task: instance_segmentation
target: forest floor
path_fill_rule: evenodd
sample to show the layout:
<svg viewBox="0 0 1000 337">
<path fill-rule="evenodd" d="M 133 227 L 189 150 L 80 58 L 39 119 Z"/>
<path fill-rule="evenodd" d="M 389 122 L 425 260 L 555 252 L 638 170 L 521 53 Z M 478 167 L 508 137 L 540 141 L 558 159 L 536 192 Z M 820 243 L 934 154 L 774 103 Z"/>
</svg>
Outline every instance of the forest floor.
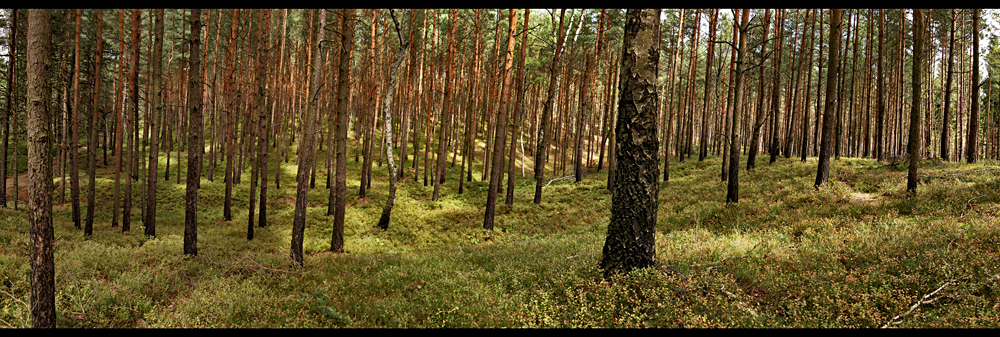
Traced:
<svg viewBox="0 0 1000 337">
<path fill-rule="evenodd" d="M 450 169 L 439 201 L 430 201 L 433 187 L 414 181 L 409 161 L 388 231 L 374 229 L 387 196 L 387 168 L 375 165 L 368 199 L 357 199 L 359 163 L 348 160 L 348 203 L 345 234 L 346 254 L 329 254 L 332 218 L 326 216 L 325 172 L 321 162 L 307 213 L 304 268 L 294 267 L 288 256 L 294 203 L 294 158 L 276 171 L 272 155 L 269 176 L 267 228 L 257 228 L 254 241 L 246 241 L 249 169 L 233 191 L 233 221 L 222 220 L 224 180 L 202 180 L 199 201 L 199 256 L 182 255 L 185 185 L 159 181 L 156 238 L 143 235 L 140 210 L 136 208 L 131 232 L 109 227 L 114 183 L 109 169 L 98 179 L 96 224 L 92 238 L 73 227 L 67 205 L 55 206 L 57 325 L 64 328 L 211 327 L 267 328 L 276 327 L 534 327 L 845 328 L 999 327 L 1000 323 L 1000 171 L 997 162 L 971 165 L 928 160 L 920 164 L 920 183 L 916 197 L 905 194 L 906 165 L 883 165 L 871 159 L 833 159 L 830 184 L 818 190 L 812 188 L 817 160 L 780 159 L 774 164 L 761 163 L 751 172 L 740 170 L 740 203 L 725 204 L 726 184 L 719 181 L 721 158 L 673 160 L 670 181 L 661 183 L 656 237 L 659 266 L 606 282 L 597 268 L 610 215 L 611 196 L 606 189 L 607 170 L 589 173 L 582 182 L 559 181 L 545 187 L 541 205 L 532 205 L 533 179 L 517 177 L 514 206 L 498 206 L 495 231 L 481 229 L 488 182 L 475 179 L 458 195 L 458 168 Z M 25 210 L 0 209 L 0 327 L 30 326 L 28 225 Z M 274 173 L 281 174 L 281 189 L 274 189 Z M 215 177 L 222 177 L 224 165 L 216 165 Z"/>
</svg>

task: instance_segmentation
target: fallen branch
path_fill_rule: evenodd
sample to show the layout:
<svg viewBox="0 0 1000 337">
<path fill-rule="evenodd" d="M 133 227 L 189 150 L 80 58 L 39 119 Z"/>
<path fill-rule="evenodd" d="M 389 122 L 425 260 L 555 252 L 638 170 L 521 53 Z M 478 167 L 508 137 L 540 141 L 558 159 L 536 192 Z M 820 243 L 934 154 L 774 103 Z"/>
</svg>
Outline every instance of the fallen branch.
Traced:
<svg viewBox="0 0 1000 337">
<path fill-rule="evenodd" d="M 725 290 L 725 285 L 722 285 L 721 289 L 720 290 L 729 297 L 734 300 L 737 301 L 738 306 L 743 310 L 748 312 L 749 313 L 753 316 L 757 316 L 756 312 L 752 309 L 750 308 L 734 294 L 730 292 Z"/>
<path fill-rule="evenodd" d="M 301 275 L 301 272 L 296 272 L 270 268 L 264 266 L 254 259 L 250 258 L 249 254 L 244 254 L 244 256 L 239 259 L 228 264 L 225 264 L 209 259 L 209 263 L 225 268 L 224 273 L 227 273 L 238 267 L 245 269 L 255 268 L 267 271 Z"/>
<path fill-rule="evenodd" d="M 932 292 L 924 295 L 922 298 L 912 305 L 906 313 L 893 317 L 890 321 L 881 326 L 882 330 L 890 326 L 888 325 L 898 325 L 902 324 L 902 318 L 906 317 L 912 313 L 922 305 L 925 304 L 932 304 L 938 300 L 938 298 L 927 300 L 935 295 L 949 285 L 963 279 L 967 278 L 970 275 L 964 275 L 964 276 L 951 280 L 947 282 Z"/>
<path fill-rule="evenodd" d="M 571 174 L 565 176 L 554 178 L 551 180 L 544 186 L 542 187 L 544 188 L 553 183 L 554 182 L 559 182 L 567 180 L 574 177 L 575 176 Z"/>
</svg>

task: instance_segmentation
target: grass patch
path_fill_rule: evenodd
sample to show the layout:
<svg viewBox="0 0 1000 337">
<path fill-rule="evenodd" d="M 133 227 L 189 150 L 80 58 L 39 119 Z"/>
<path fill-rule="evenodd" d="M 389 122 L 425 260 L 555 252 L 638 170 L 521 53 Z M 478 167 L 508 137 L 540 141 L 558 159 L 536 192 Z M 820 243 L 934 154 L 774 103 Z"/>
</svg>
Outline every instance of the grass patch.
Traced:
<svg viewBox="0 0 1000 337">
<path fill-rule="evenodd" d="M 95 236 L 87 238 L 69 222 L 69 207 L 55 206 L 57 308 L 58 326 L 84 328 L 187 327 L 347 327 L 351 328 L 464 327 L 624 328 L 647 327 L 879 327 L 904 312 L 923 296 L 948 283 L 930 302 L 902 319 L 899 327 L 1000 327 L 1000 193 L 996 164 L 967 165 L 935 161 L 922 162 L 917 196 L 904 193 L 906 171 L 867 159 L 833 160 L 830 183 L 817 190 L 811 187 L 817 163 L 786 159 L 740 172 L 741 200 L 736 204 L 725 204 L 725 183 L 719 180 L 720 158 L 671 164 L 671 181 L 661 183 L 656 241 L 659 267 L 604 281 L 597 269 L 613 199 L 606 189 L 606 171 L 588 173 L 582 182 L 558 182 L 545 187 L 541 204 L 533 204 L 534 181 L 516 175 L 513 206 L 498 205 L 495 231 L 481 230 L 487 181 L 466 182 L 464 194 L 457 194 L 458 168 L 450 169 L 437 201 L 431 201 L 433 186 L 414 180 L 409 161 L 397 197 L 397 204 L 388 231 L 374 229 L 387 196 L 387 168 L 374 164 L 368 198 L 358 198 L 360 163 L 349 159 L 345 254 L 328 253 L 333 219 L 326 216 L 325 168 L 320 160 L 316 188 L 310 190 L 305 235 L 305 267 L 294 267 L 288 256 L 294 199 L 294 158 L 287 164 L 272 156 L 269 168 L 268 227 L 257 229 L 254 241 L 245 240 L 250 172 L 233 188 L 233 221 L 222 220 L 224 161 L 216 165 L 215 181 L 202 180 L 199 209 L 199 257 L 182 256 L 184 187 L 171 181 L 158 181 L 157 238 L 143 236 L 139 208 L 133 209 L 133 229 L 125 234 L 110 226 L 114 176 L 98 177 Z M 0 326 L 25 327 L 30 325 L 27 217 L 25 211 L 0 210 Z M 282 189 L 273 189 L 274 173 L 280 172 Z"/>
</svg>

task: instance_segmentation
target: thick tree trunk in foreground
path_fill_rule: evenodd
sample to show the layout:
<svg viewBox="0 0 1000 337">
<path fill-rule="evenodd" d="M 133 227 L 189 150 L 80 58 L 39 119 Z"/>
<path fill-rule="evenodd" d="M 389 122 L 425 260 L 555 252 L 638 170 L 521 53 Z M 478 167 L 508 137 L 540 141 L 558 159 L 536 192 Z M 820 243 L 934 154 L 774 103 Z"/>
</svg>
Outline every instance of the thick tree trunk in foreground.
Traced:
<svg viewBox="0 0 1000 337">
<path fill-rule="evenodd" d="M 620 273 L 627 273 L 634 269 L 649 267 L 655 265 L 655 230 L 659 190 L 658 177 L 659 140 L 657 136 L 657 112 L 658 98 L 656 87 L 659 59 L 659 9 L 630 10 L 626 14 L 622 53 L 621 92 L 619 103 L 619 114 L 616 130 L 617 161 L 620 169 L 615 176 L 615 188 L 612 193 L 612 213 L 600 267 L 604 272 L 605 277 Z"/>
<path fill-rule="evenodd" d="M 30 280 L 31 285 L 30 306 L 34 328 L 54 328 L 56 323 L 55 304 L 54 235 L 52 213 L 52 167 L 50 143 L 52 136 L 49 129 L 51 115 L 48 109 L 50 92 L 48 85 L 50 42 L 49 9 L 30 9 L 28 13 L 27 94 L 28 105 L 27 109 L 28 187 L 29 200 L 28 211 L 31 254 L 30 259 L 31 263 Z"/>
<path fill-rule="evenodd" d="M 187 168 L 186 191 L 185 226 L 184 235 L 184 253 L 188 255 L 197 255 L 197 215 L 198 187 L 200 179 L 200 161 L 204 144 L 202 129 L 203 120 L 202 115 L 202 95 L 201 84 L 198 76 L 201 65 L 200 55 L 201 21 L 201 9 L 193 9 L 190 16 L 191 24 L 191 32 L 189 39 L 191 45 L 188 81 L 189 88 L 187 106 L 189 117 L 188 159 Z"/>
<path fill-rule="evenodd" d="M 814 185 L 816 189 L 827 182 L 829 178 L 830 158 L 832 151 L 833 134 L 835 122 L 835 105 L 838 99 L 837 84 L 840 73 L 838 68 L 840 56 L 839 54 L 841 39 L 843 10 L 839 9 L 833 9 L 831 15 L 830 23 L 831 31 L 829 38 L 828 74 L 827 76 L 826 93 L 824 105 L 823 122 L 817 176 Z"/>
</svg>

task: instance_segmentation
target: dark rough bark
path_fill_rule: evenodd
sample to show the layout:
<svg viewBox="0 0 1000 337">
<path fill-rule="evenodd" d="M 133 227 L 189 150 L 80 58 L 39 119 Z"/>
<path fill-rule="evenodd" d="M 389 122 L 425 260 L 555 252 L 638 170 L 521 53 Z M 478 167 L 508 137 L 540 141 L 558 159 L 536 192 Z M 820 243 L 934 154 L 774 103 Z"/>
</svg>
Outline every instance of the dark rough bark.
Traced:
<svg viewBox="0 0 1000 337">
<path fill-rule="evenodd" d="M 308 101 L 307 109 L 303 110 L 302 123 L 303 135 L 299 153 L 297 176 L 296 198 L 292 231 L 291 250 L 291 258 L 299 266 L 303 265 L 303 253 L 302 248 L 304 236 L 306 209 L 308 205 L 307 194 L 309 187 L 310 169 L 313 163 L 316 128 L 315 118 L 317 114 L 320 83 L 322 76 L 322 63 L 323 45 L 319 42 L 315 42 L 316 49 L 313 54 L 312 78 L 309 84 Z M 326 19 L 326 9 L 318 10 L 320 28 L 325 27 Z M 323 41 L 325 29 L 318 29 L 316 41 Z"/>
<path fill-rule="evenodd" d="M 910 118 L 909 137 L 908 145 L 909 159 L 907 182 L 907 192 L 915 195 L 917 186 L 917 172 L 921 146 L 920 129 L 921 80 L 923 53 L 923 46 L 925 39 L 924 25 L 925 19 L 924 11 L 921 9 L 914 9 L 913 18 L 913 32 L 914 42 L 913 46 L 912 77 L 912 98 Z"/>
<path fill-rule="evenodd" d="M 191 48 L 188 81 L 189 89 L 187 107 L 189 113 L 188 158 L 187 168 L 186 191 L 185 226 L 184 235 L 184 253 L 188 255 L 197 255 L 197 215 L 198 187 L 200 179 L 200 161 L 204 144 L 202 129 L 203 120 L 202 115 L 202 95 L 201 84 L 198 76 L 201 65 L 200 55 L 201 21 L 201 9 L 193 9 L 190 15 L 191 25 L 191 33 L 189 37 Z"/>
<path fill-rule="evenodd" d="M 72 220 L 76 228 L 81 228 L 80 202 L 79 189 L 80 189 L 79 178 L 78 150 L 79 144 L 79 118 L 80 96 L 79 88 L 80 76 L 80 45 L 82 9 L 76 9 L 74 49 L 74 69 L 72 82 L 73 90 L 73 105 L 71 110 L 72 132 L 71 146 L 69 147 L 71 188 L 71 206 Z"/>
<path fill-rule="evenodd" d="M 48 107 L 50 92 L 48 85 L 50 42 L 50 13 L 48 9 L 28 9 L 27 95 L 28 105 L 27 109 L 28 187 L 29 198 L 28 213 L 31 254 L 30 259 L 31 273 L 30 281 L 31 285 L 30 306 L 34 328 L 55 328 L 56 319 L 55 302 L 54 237 L 52 211 L 52 167 L 50 142 L 52 138 L 49 127 L 51 117 Z"/>
<path fill-rule="evenodd" d="M 980 101 L 979 56 L 980 9 L 973 9 L 973 29 L 973 51 L 972 70 L 971 107 L 968 127 L 969 133 L 967 143 L 966 159 L 967 163 L 975 163 L 978 157 L 979 119 Z"/>
<path fill-rule="evenodd" d="M 350 94 L 349 96 L 351 55 L 354 47 L 355 22 L 354 17 L 354 9 L 343 9 L 342 13 L 341 30 L 342 43 L 338 78 L 337 101 L 338 120 L 336 129 L 337 133 L 337 150 L 335 182 L 335 202 L 333 232 L 331 242 L 331 252 L 343 252 L 344 227 L 346 203 L 346 152 L 347 136 L 350 108 Z"/>
<path fill-rule="evenodd" d="M 942 128 L 940 140 L 940 155 L 942 160 L 946 161 L 950 161 L 949 142 L 950 137 L 951 101 L 953 78 L 953 73 L 955 34 L 956 10 L 951 8 L 951 16 L 949 34 L 949 54 L 947 64 L 943 114 L 942 119 Z"/>
<path fill-rule="evenodd" d="M 96 161 L 97 157 L 96 148 L 98 144 L 97 134 L 98 121 L 100 114 L 99 104 L 101 95 L 100 90 L 103 48 L 102 34 L 103 22 L 103 11 L 98 8 L 96 18 L 97 24 L 96 37 L 95 70 L 93 79 L 94 87 L 93 101 L 91 110 L 93 115 L 90 122 L 88 148 L 89 163 L 88 172 L 90 178 L 90 182 L 88 188 L 88 202 L 86 220 L 84 226 L 84 234 L 88 236 L 92 235 L 94 218 L 96 187 Z"/>
<path fill-rule="evenodd" d="M 151 59 L 152 83 L 151 104 L 153 111 L 151 117 L 148 122 L 152 130 L 156 130 L 156 122 L 163 113 L 162 97 L 163 93 L 162 76 L 162 57 L 164 26 L 164 9 L 155 9 L 153 54 Z M 146 201 L 145 226 L 145 235 L 156 236 L 156 202 L 159 141 L 159 132 L 153 131 L 149 143 L 149 155 L 145 203 Z"/>
<path fill-rule="evenodd" d="M 627 12 L 623 39 L 619 110 L 616 132 L 617 163 L 620 168 L 615 177 L 615 188 L 612 193 L 612 213 L 600 265 L 605 277 L 637 269 L 655 265 L 655 231 L 659 186 L 657 178 L 658 172 L 659 140 L 657 136 L 656 114 L 658 102 L 656 84 L 660 54 L 659 49 L 659 9 L 631 10 Z"/>
<path fill-rule="evenodd" d="M 749 145 L 748 155 L 748 160 L 745 168 L 749 171 L 754 169 L 756 157 L 759 147 L 759 143 L 760 129 L 764 126 L 765 120 L 763 113 L 765 110 L 763 106 L 765 94 L 765 72 L 762 64 L 761 67 L 758 86 L 758 98 L 756 106 L 756 111 L 752 126 Z M 770 27 L 770 10 L 765 8 L 763 40 L 767 41 Z M 762 63 L 767 51 L 767 43 L 764 43 L 761 47 L 759 55 Z"/>
<path fill-rule="evenodd" d="M 737 55 L 733 110 L 732 111 L 732 128 L 730 136 L 729 161 L 729 170 L 728 175 L 726 203 L 734 203 L 738 202 L 738 195 L 739 187 L 738 182 L 740 147 L 741 143 L 739 137 L 742 113 L 741 109 L 743 93 L 742 92 L 744 73 L 746 68 L 745 61 L 747 33 L 749 28 L 748 24 L 749 10 L 744 9 L 739 27 L 740 36 L 738 46 Z"/>
<path fill-rule="evenodd" d="M 829 36 L 829 49 L 828 70 L 823 118 L 822 137 L 818 162 L 817 176 L 814 185 L 815 189 L 826 183 L 829 178 L 830 158 L 832 151 L 833 131 L 835 123 L 835 105 L 838 99 L 837 84 L 840 73 L 838 68 L 840 56 L 839 54 L 841 39 L 843 10 L 839 9 L 833 9 L 831 15 L 830 24 L 831 32 Z"/>
<path fill-rule="evenodd" d="M 780 101 L 780 95 L 782 90 L 781 81 L 781 69 L 783 50 L 784 49 L 781 45 L 783 37 L 784 26 L 783 22 L 785 17 L 783 9 L 779 9 L 777 15 L 778 18 L 775 30 L 777 40 L 775 51 L 776 52 L 774 70 L 772 74 L 773 81 L 771 102 L 772 106 L 771 111 L 771 139 L 769 149 L 769 163 L 775 164 L 779 149 L 779 131 Z M 738 108 L 738 105 L 733 106 Z"/>
<path fill-rule="evenodd" d="M 138 66 L 140 54 L 140 9 L 132 9 L 130 53 L 128 71 L 128 94 L 127 107 L 123 109 L 125 116 L 121 135 L 127 142 L 124 149 L 118 157 L 128 162 L 124 162 L 126 176 L 123 200 L 122 225 L 122 232 L 131 231 L 131 212 L 133 207 L 132 188 L 133 180 L 137 179 L 135 172 L 137 162 L 133 159 L 137 156 L 134 145 L 137 141 L 136 137 L 138 109 Z"/>
</svg>

